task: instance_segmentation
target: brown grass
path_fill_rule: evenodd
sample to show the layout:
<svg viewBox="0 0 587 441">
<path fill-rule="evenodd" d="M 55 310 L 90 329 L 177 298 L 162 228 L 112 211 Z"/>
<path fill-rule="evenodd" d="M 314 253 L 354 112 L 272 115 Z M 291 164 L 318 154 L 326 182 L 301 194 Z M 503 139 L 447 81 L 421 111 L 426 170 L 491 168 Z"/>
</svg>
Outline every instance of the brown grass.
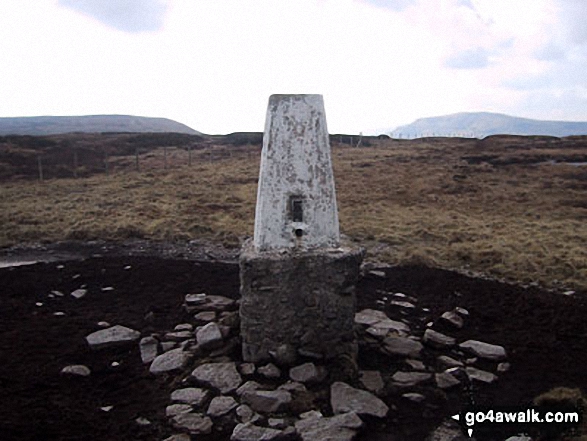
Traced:
<svg viewBox="0 0 587 441">
<path fill-rule="evenodd" d="M 342 232 L 366 246 L 372 257 L 392 263 L 423 263 L 439 267 L 472 271 L 523 283 L 536 282 L 550 287 L 587 289 L 587 167 L 546 164 L 545 160 L 581 160 L 587 153 L 585 140 L 562 145 L 545 141 L 498 138 L 479 142 L 472 140 L 429 139 L 403 142 L 390 140 L 373 141 L 371 147 L 357 149 L 333 143 L 333 157 Z M 40 182 L 25 181 L 4 183 L 0 191 L 0 246 L 32 241 L 54 241 L 66 239 L 122 239 L 140 237 L 161 240 L 213 239 L 236 247 L 244 237 L 252 234 L 259 159 L 259 146 L 229 150 L 231 146 L 215 146 L 213 150 L 193 152 L 193 165 L 188 168 L 184 150 L 168 148 L 169 170 L 162 170 L 162 149 L 149 152 L 141 158 L 141 173 L 134 172 L 134 156 L 116 158 L 110 176 L 96 175 L 81 179 L 56 179 Z"/>
</svg>

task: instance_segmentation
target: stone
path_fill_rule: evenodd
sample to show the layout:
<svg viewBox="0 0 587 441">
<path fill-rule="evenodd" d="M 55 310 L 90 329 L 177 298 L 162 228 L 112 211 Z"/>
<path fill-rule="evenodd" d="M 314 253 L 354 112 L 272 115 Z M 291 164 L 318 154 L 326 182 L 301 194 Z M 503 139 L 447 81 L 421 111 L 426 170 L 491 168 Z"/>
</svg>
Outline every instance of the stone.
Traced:
<svg viewBox="0 0 587 441">
<path fill-rule="evenodd" d="M 213 322 L 211 322 L 199 329 L 196 334 L 196 338 L 199 346 L 203 349 L 209 349 L 217 347 L 222 344 L 223 338 L 221 331 L 217 324 Z"/>
<path fill-rule="evenodd" d="M 430 373 L 414 372 L 407 372 L 397 371 L 391 378 L 392 383 L 396 386 L 401 387 L 411 387 L 427 381 L 431 379 L 432 375 Z"/>
<path fill-rule="evenodd" d="M 362 325 L 371 326 L 381 321 L 388 319 L 387 315 L 382 311 L 375 310 L 371 309 L 365 309 L 355 314 L 354 319 L 355 323 Z"/>
<path fill-rule="evenodd" d="M 167 352 L 173 349 L 177 348 L 178 345 L 177 342 L 169 341 L 167 342 L 161 342 L 161 344 L 160 344 L 162 352 Z"/>
<path fill-rule="evenodd" d="M 189 323 L 181 323 L 183 324 L 179 324 L 174 327 L 174 331 L 180 332 L 183 331 L 192 331 L 193 329 L 193 325 Z"/>
<path fill-rule="evenodd" d="M 343 382 L 336 382 L 331 385 L 331 393 L 330 400 L 332 409 L 335 414 L 350 412 L 355 412 L 359 415 L 369 415 L 381 418 L 385 417 L 389 410 L 388 406 L 382 401 L 370 392 L 354 388 Z"/>
<path fill-rule="evenodd" d="M 276 366 L 272 363 L 270 363 L 257 369 L 257 372 L 267 378 L 272 379 L 279 378 L 281 375 L 281 370 Z"/>
<path fill-rule="evenodd" d="M 223 394 L 231 393 L 237 389 L 242 383 L 242 379 L 236 368 L 236 364 L 233 362 L 223 362 L 219 363 L 207 363 L 199 366 L 190 374 L 199 382 L 217 389 Z"/>
<path fill-rule="evenodd" d="M 283 384 L 278 387 L 278 390 L 285 390 L 294 393 L 303 393 L 307 392 L 307 389 L 305 385 L 301 383 L 293 381 L 287 381 L 287 382 Z"/>
<path fill-rule="evenodd" d="M 390 332 L 390 330 L 386 328 L 379 328 L 372 326 L 365 330 L 365 332 L 371 336 L 376 338 L 376 339 L 380 340 L 386 337 Z"/>
<path fill-rule="evenodd" d="M 77 299 L 81 299 L 83 297 L 87 294 L 87 290 L 85 289 L 77 289 L 70 293 L 71 296 Z"/>
<path fill-rule="evenodd" d="M 120 325 L 117 325 L 94 332 L 85 337 L 88 343 L 92 349 L 99 349 L 114 346 L 122 346 L 134 342 L 140 338 L 140 332 Z"/>
<path fill-rule="evenodd" d="M 475 441 L 475 438 L 465 435 L 459 424 L 455 421 L 451 419 L 447 419 L 433 431 L 429 434 L 425 441 Z"/>
<path fill-rule="evenodd" d="M 252 410 L 249 406 L 245 404 L 240 404 L 236 409 L 236 413 L 240 421 L 244 423 L 249 422 L 254 423 L 260 420 L 261 416 Z"/>
<path fill-rule="evenodd" d="M 444 313 L 441 315 L 441 319 L 447 323 L 458 329 L 462 328 L 464 324 L 464 321 L 461 315 L 460 315 L 454 310 L 452 311 L 448 311 Z"/>
<path fill-rule="evenodd" d="M 371 275 L 381 278 L 385 278 L 386 277 L 386 273 L 384 271 L 374 270 L 370 270 L 368 274 Z"/>
<path fill-rule="evenodd" d="M 415 403 L 421 403 L 425 401 L 427 397 L 419 393 L 410 392 L 412 393 L 406 393 L 402 394 L 403 399 L 404 398 Z"/>
<path fill-rule="evenodd" d="M 401 335 L 408 334 L 410 330 L 409 326 L 404 323 L 387 318 L 372 325 L 372 328 L 388 330 L 386 331 L 390 332 L 394 332 Z"/>
<path fill-rule="evenodd" d="M 454 359 L 448 356 L 444 355 L 441 355 L 437 357 L 438 366 L 439 365 L 441 369 L 444 369 L 454 367 L 463 367 L 464 364 L 460 361 Z"/>
<path fill-rule="evenodd" d="M 461 307 L 457 307 L 453 310 L 462 316 L 467 316 L 469 315 L 469 311 L 466 309 Z"/>
<path fill-rule="evenodd" d="M 183 413 L 189 413 L 193 411 L 193 407 L 191 405 L 187 404 L 171 404 L 166 407 L 166 415 L 169 419 L 170 418 Z"/>
<path fill-rule="evenodd" d="M 490 384 L 497 380 L 498 377 L 494 374 L 486 371 L 471 367 L 465 367 L 465 371 L 470 380 L 475 380 L 481 382 Z"/>
<path fill-rule="evenodd" d="M 204 304 L 206 301 L 206 294 L 204 293 L 199 293 L 197 294 L 187 294 L 185 297 L 185 301 L 186 305 L 190 306 L 194 306 Z"/>
<path fill-rule="evenodd" d="M 233 397 L 227 396 L 219 396 L 212 399 L 209 406 L 207 411 L 207 415 L 214 417 L 218 417 L 226 414 L 237 407 L 238 404 Z"/>
<path fill-rule="evenodd" d="M 382 376 L 380 372 L 376 370 L 364 370 L 359 372 L 359 380 L 361 385 L 367 390 L 375 394 L 375 395 L 379 395 L 383 392 L 385 385 Z"/>
<path fill-rule="evenodd" d="M 406 337 L 392 336 L 388 336 L 383 341 L 382 351 L 390 355 L 408 357 L 416 358 L 420 356 L 421 351 L 423 347 L 421 343 Z"/>
<path fill-rule="evenodd" d="M 252 390 L 243 393 L 241 397 L 242 401 L 250 406 L 254 410 L 261 413 L 268 413 L 281 412 L 287 409 L 292 400 L 292 397 L 290 392 L 283 390 L 268 391 L 258 390 Z"/>
<path fill-rule="evenodd" d="M 191 435 L 209 434 L 212 430 L 213 424 L 210 418 L 197 413 L 183 413 L 177 415 L 172 418 L 172 422 L 175 428 L 188 431 Z"/>
<path fill-rule="evenodd" d="M 349 412 L 327 418 L 315 415 L 304 418 L 294 424 L 296 429 L 303 441 L 352 441 L 355 437 L 359 429 L 363 426 L 363 422 L 355 412 Z"/>
<path fill-rule="evenodd" d="M 158 354 L 158 340 L 151 336 L 140 339 L 139 346 L 141 358 L 143 364 L 148 364 L 152 362 L 156 358 Z"/>
<path fill-rule="evenodd" d="M 283 418 L 268 418 L 267 422 L 269 427 L 277 429 L 284 429 L 287 427 L 287 423 L 285 419 Z"/>
<path fill-rule="evenodd" d="M 276 429 L 257 426 L 250 422 L 246 423 L 241 423 L 236 425 L 230 438 L 231 441 L 277 441 L 283 438 L 283 431 Z"/>
<path fill-rule="evenodd" d="M 165 438 L 163 441 L 191 441 L 192 437 L 190 436 L 186 433 L 176 433 L 175 435 L 171 435 L 169 438 Z"/>
<path fill-rule="evenodd" d="M 473 340 L 469 340 L 459 344 L 459 348 L 467 351 L 478 357 L 489 360 L 498 361 L 505 359 L 507 356 L 505 349 L 501 346 L 490 344 L 484 342 Z"/>
<path fill-rule="evenodd" d="M 447 372 L 440 373 L 435 373 L 435 382 L 438 388 L 443 389 L 447 389 L 451 388 L 460 384 L 460 380 L 459 380 L 451 374 Z"/>
<path fill-rule="evenodd" d="M 342 247 L 335 249 L 313 249 L 302 252 L 286 251 L 256 252 L 250 240 L 244 244 L 240 256 L 241 282 L 241 302 L 240 306 L 243 361 L 259 363 L 271 361 L 281 345 L 289 345 L 300 355 L 321 359 L 331 360 L 346 357 L 355 360 L 358 352 L 354 321 L 356 299 L 353 291 L 344 292 L 356 284 L 359 276 L 359 266 L 365 251 L 358 248 Z"/>
<path fill-rule="evenodd" d="M 164 335 L 164 339 L 170 341 L 180 342 L 189 339 L 193 337 L 193 333 L 190 331 L 178 331 L 174 332 L 169 332 Z"/>
<path fill-rule="evenodd" d="M 253 380 L 249 380 L 243 384 L 236 390 L 236 395 L 240 396 L 246 392 L 248 391 L 259 390 L 264 388 L 264 386 Z"/>
<path fill-rule="evenodd" d="M 456 339 L 431 329 L 426 329 L 426 330 L 423 336 L 423 342 L 427 344 L 432 347 L 440 349 L 449 348 L 456 344 Z"/>
<path fill-rule="evenodd" d="M 319 366 L 317 367 L 313 362 L 309 362 L 298 366 L 291 368 L 289 372 L 289 376 L 292 381 L 302 383 L 316 383 L 320 382 L 324 380 L 327 374 L 325 367 Z"/>
<path fill-rule="evenodd" d="M 423 372 L 427 370 L 426 366 L 422 361 L 413 359 L 406 359 L 405 362 L 408 366 L 415 371 L 419 371 Z"/>
<path fill-rule="evenodd" d="M 210 391 L 200 388 L 189 387 L 187 388 L 178 389 L 172 392 L 171 397 L 171 401 L 176 402 L 183 403 L 198 407 L 203 406 L 210 396 Z"/>
<path fill-rule="evenodd" d="M 216 312 L 214 311 L 203 311 L 194 315 L 194 318 L 201 321 L 208 322 L 214 321 L 216 318 Z"/>
<path fill-rule="evenodd" d="M 402 301 L 394 300 L 389 303 L 392 305 L 397 306 L 409 309 L 411 309 L 415 308 L 415 305 L 409 302 L 405 301 Z"/>
<path fill-rule="evenodd" d="M 239 367 L 240 372 L 242 375 L 249 376 L 254 374 L 256 370 L 255 364 L 253 363 L 242 363 Z"/>
<path fill-rule="evenodd" d="M 80 376 L 85 377 L 89 376 L 91 373 L 91 371 L 87 366 L 83 365 L 70 365 L 65 367 L 61 370 L 61 374 L 70 375 Z"/>
<path fill-rule="evenodd" d="M 235 300 L 229 298 L 224 296 L 216 295 L 207 295 L 205 298 L 205 303 L 195 306 L 195 310 L 203 310 L 220 312 L 234 309 L 236 306 Z"/>
<path fill-rule="evenodd" d="M 191 441 L 191 439 L 190 435 L 183 433 L 181 434 L 175 434 L 165 439 L 164 441 Z"/>
<path fill-rule="evenodd" d="M 504 373 L 510 370 L 511 366 L 510 363 L 506 362 L 502 362 L 498 364 L 497 368 L 497 372 L 500 373 Z"/>
<path fill-rule="evenodd" d="M 164 353 L 156 357 L 151 364 L 149 369 L 152 374 L 159 374 L 182 370 L 191 358 L 191 354 L 180 348 L 176 348 Z"/>
</svg>

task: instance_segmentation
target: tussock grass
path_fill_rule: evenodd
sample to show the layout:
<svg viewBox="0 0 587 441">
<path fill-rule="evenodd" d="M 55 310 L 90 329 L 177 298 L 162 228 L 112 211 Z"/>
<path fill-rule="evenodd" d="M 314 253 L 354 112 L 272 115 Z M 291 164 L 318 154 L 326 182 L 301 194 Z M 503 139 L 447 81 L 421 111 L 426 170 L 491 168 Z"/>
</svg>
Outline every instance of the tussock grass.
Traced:
<svg viewBox="0 0 587 441">
<path fill-rule="evenodd" d="M 358 149 L 333 143 L 333 157 L 342 232 L 367 247 L 372 257 L 391 263 L 420 263 L 444 268 L 468 270 L 523 283 L 536 282 L 550 287 L 587 289 L 587 172 L 585 168 L 544 163 L 544 151 L 554 160 L 561 153 L 567 161 L 587 153 L 586 147 L 579 142 L 560 150 L 550 144 L 532 149 L 518 140 L 512 147 L 505 138 L 492 141 L 485 152 L 476 140 L 433 139 L 407 142 L 388 140 L 374 141 L 371 147 Z M 141 160 L 141 173 L 133 171 L 134 157 L 120 157 L 109 176 L 97 175 L 81 179 L 54 179 L 42 182 L 5 182 L 0 190 L 0 246 L 30 241 L 53 241 L 65 239 L 123 239 L 135 237 L 163 240 L 211 239 L 236 247 L 244 237 L 252 235 L 259 161 L 259 146 L 229 151 L 230 147 L 215 146 L 213 157 L 206 150 L 194 154 L 191 168 L 185 160 L 171 160 L 186 152 L 170 150 L 168 171 L 161 168 L 161 152 L 153 151 Z M 470 159 L 490 152 L 490 158 Z"/>
</svg>

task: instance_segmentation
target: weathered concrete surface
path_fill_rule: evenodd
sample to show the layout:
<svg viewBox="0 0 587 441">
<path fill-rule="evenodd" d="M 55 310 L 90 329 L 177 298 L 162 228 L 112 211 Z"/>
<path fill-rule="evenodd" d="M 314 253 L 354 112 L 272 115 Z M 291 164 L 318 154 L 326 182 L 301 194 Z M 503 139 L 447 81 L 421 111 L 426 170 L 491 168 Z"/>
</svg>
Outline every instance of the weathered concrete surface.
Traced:
<svg viewBox="0 0 587 441">
<path fill-rule="evenodd" d="M 243 342 L 243 357 L 245 361 L 256 362 L 269 360 L 283 344 L 291 347 L 301 355 L 329 359 L 344 355 L 355 359 L 357 351 L 354 321 L 356 303 L 355 290 L 364 250 L 359 248 L 317 249 L 300 252 L 283 250 L 279 252 L 257 252 L 250 241 L 243 246 L 240 259 L 241 297 L 240 311 L 241 321 L 241 335 Z"/>
<path fill-rule="evenodd" d="M 272 95 L 269 100 L 265 126 L 255 218 L 254 239 L 255 248 L 260 251 L 270 249 L 295 248 L 337 247 L 339 242 L 339 225 L 329 141 L 322 95 Z M 294 200 L 298 201 L 298 207 L 294 208 Z M 295 210 L 299 216 L 294 215 Z"/>
</svg>

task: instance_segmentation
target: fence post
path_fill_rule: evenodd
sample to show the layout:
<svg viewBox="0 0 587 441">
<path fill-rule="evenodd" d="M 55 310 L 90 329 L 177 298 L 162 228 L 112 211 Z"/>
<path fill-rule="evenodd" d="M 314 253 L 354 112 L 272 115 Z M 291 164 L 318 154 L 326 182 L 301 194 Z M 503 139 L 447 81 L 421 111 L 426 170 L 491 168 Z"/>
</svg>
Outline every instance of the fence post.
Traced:
<svg viewBox="0 0 587 441">
<path fill-rule="evenodd" d="M 139 161 L 139 150 L 137 146 L 135 149 L 135 167 L 137 172 L 141 171 L 140 170 Z"/>
<path fill-rule="evenodd" d="M 43 173 L 42 160 L 40 154 L 37 159 L 38 165 L 39 179 L 41 182 L 45 179 L 43 177 Z"/>
</svg>

